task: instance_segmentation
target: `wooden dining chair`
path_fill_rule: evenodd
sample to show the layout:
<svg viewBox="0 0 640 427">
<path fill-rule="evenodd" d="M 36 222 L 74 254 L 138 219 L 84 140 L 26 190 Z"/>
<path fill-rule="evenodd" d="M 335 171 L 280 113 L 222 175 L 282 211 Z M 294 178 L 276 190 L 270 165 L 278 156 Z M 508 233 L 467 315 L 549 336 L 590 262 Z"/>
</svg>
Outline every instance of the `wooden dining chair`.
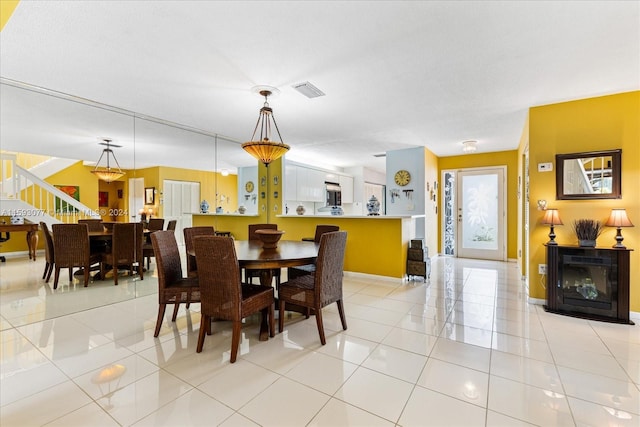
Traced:
<svg viewBox="0 0 640 427">
<path fill-rule="evenodd" d="M 196 259 L 194 255 L 189 255 L 194 253 L 194 245 L 193 247 L 194 238 L 198 236 L 210 236 L 215 235 L 215 230 L 213 226 L 197 226 L 195 227 L 188 227 L 183 229 L 185 248 L 187 255 L 187 275 L 194 277 L 197 275 L 197 270 Z"/>
<path fill-rule="evenodd" d="M 78 222 L 80 224 L 87 224 L 89 233 L 90 232 L 97 232 L 104 231 L 104 227 L 101 219 L 79 219 Z"/>
<path fill-rule="evenodd" d="M 146 267 L 148 271 L 150 268 L 150 258 L 154 257 L 154 253 L 150 238 L 150 233 L 145 240 L 145 242 L 143 245 L 143 258 L 146 259 Z M 177 223 L 177 220 L 170 220 L 167 224 L 167 230 L 171 231 L 175 231 Z"/>
<path fill-rule="evenodd" d="M 55 259 L 54 254 L 55 254 L 54 249 L 53 239 L 50 230 L 45 222 L 40 222 L 39 224 L 45 238 L 45 267 L 42 278 L 47 284 L 50 279 L 51 274 L 53 271 Z"/>
<path fill-rule="evenodd" d="M 343 304 L 343 278 L 344 258 L 347 234 L 344 230 L 321 234 L 320 244 L 315 273 L 311 275 L 304 275 L 280 284 L 278 293 L 279 307 L 279 332 L 283 331 L 285 305 L 288 303 L 306 308 L 314 311 L 320 340 L 322 345 L 326 345 L 322 314 L 322 308 L 335 302 L 338 308 L 343 330 L 347 329 L 346 319 Z"/>
<path fill-rule="evenodd" d="M 150 218 L 148 222 L 147 229 L 152 232 L 155 231 L 163 230 L 165 220 L 162 218 Z"/>
<path fill-rule="evenodd" d="M 200 286 L 201 306 L 201 322 L 196 352 L 201 353 L 204 344 L 205 334 L 211 335 L 211 319 L 218 319 L 228 320 L 232 322 L 232 338 L 230 358 L 231 364 L 236 361 L 241 334 L 242 320 L 253 313 L 262 312 L 263 319 L 267 315 L 270 337 L 275 335 L 274 304 L 274 288 L 241 283 L 240 270 L 233 240 L 229 237 L 215 236 L 201 236 L 194 239 L 194 246 L 198 268 L 198 277 Z"/>
<path fill-rule="evenodd" d="M 107 266 L 112 268 L 114 281 L 114 285 L 118 285 L 118 273 L 119 267 L 127 267 L 131 276 L 134 274 L 135 269 L 140 276 L 140 280 L 144 280 L 143 265 L 143 246 L 144 240 L 142 223 L 116 223 L 113 227 L 110 250 L 102 254 L 100 266 L 101 276 L 104 280 L 107 270 Z"/>
<path fill-rule="evenodd" d="M 175 220 L 172 220 L 168 221 L 166 230 L 175 231 L 177 224 L 177 220 L 173 219 Z"/>
<path fill-rule="evenodd" d="M 55 271 L 54 280 L 54 289 L 56 289 L 58 284 L 60 268 L 69 268 L 69 281 L 73 281 L 73 268 L 83 268 L 84 276 L 84 287 L 88 286 L 91 265 L 98 264 L 101 260 L 101 255 L 96 253 L 91 253 L 88 228 L 87 224 L 65 224 L 52 224 L 54 248 L 54 267 Z"/>
<path fill-rule="evenodd" d="M 314 273 L 316 268 L 315 264 L 302 265 L 304 266 L 289 267 L 287 270 L 287 279 L 290 280 L 300 276 Z M 316 225 L 315 236 L 312 238 L 303 238 L 302 241 L 313 241 L 318 244 L 322 235 L 323 234 L 328 232 L 339 231 L 339 226 L 333 225 L 321 225 Z"/>
<path fill-rule="evenodd" d="M 261 240 L 256 232 L 258 230 L 264 229 L 268 229 L 277 230 L 277 224 L 248 224 L 248 240 Z M 247 283 L 253 283 L 253 278 L 256 277 L 260 278 L 260 270 L 252 269 L 244 269 L 244 281 Z M 272 277 L 274 277 L 276 281 L 276 287 L 280 285 L 281 279 L 281 269 L 277 268 L 272 270 Z"/>
<path fill-rule="evenodd" d="M 180 255 L 174 232 L 165 230 L 152 233 L 151 238 L 157 264 L 159 309 L 156 325 L 154 333 L 154 337 L 158 337 L 162 324 L 167 304 L 174 304 L 174 309 L 171 321 L 175 322 L 180 303 L 186 303 L 188 309 L 190 302 L 200 302 L 200 292 L 197 278 L 193 277 L 183 277 Z"/>
</svg>

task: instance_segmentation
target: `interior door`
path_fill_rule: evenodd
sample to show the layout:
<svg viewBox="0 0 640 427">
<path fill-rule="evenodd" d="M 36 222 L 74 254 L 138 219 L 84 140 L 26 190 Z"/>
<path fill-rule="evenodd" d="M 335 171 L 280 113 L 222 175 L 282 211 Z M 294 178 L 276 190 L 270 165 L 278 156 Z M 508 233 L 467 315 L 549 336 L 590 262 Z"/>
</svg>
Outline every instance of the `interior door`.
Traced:
<svg viewBox="0 0 640 427">
<path fill-rule="evenodd" d="M 177 220 L 175 234 L 179 245 L 184 243 L 183 229 L 192 226 L 192 218 L 191 213 L 199 213 L 200 182 L 194 182 L 163 180 L 163 210 L 165 219 L 165 223 L 173 219 Z"/>
<path fill-rule="evenodd" d="M 506 226 L 505 193 L 505 167 L 462 170 L 457 172 L 457 209 L 458 213 L 457 242 L 457 257 L 499 260 L 506 261 Z"/>
<path fill-rule="evenodd" d="M 129 206 L 130 222 L 137 222 L 141 221 L 139 211 L 144 208 L 144 178 L 131 178 L 128 180 L 129 186 Z"/>
</svg>

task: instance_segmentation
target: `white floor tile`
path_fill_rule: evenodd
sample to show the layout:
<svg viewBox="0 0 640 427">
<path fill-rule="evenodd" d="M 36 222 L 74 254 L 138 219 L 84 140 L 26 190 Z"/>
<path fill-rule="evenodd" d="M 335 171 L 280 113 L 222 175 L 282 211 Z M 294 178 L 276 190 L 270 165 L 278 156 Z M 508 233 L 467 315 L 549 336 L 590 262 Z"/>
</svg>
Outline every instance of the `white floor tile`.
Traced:
<svg viewBox="0 0 640 427">
<path fill-rule="evenodd" d="M 363 410 L 336 399 L 331 399 L 320 411 L 308 425 L 308 427 L 327 427 L 346 426 L 379 427 L 391 427 L 396 424 L 383 419 Z"/>
<path fill-rule="evenodd" d="M 418 385 L 447 395 L 454 398 L 485 408 L 487 404 L 488 386 L 489 375 L 483 372 L 431 358 L 428 361 L 417 383 Z"/>
<path fill-rule="evenodd" d="M 481 407 L 467 403 L 457 399 L 420 387 L 416 387 L 408 401 L 406 406 L 399 420 L 398 424 L 407 427 L 439 426 L 464 427 L 484 426 L 486 410 Z"/>
</svg>

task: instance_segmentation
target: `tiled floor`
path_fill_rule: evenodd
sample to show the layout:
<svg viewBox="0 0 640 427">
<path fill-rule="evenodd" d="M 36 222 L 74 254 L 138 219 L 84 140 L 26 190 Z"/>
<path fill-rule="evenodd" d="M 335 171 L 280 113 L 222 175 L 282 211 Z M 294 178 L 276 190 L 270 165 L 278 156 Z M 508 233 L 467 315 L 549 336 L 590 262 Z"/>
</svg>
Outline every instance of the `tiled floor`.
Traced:
<svg viewBox="0 0 640 427">
<path fill-rule="evenodd" d="M 257 317 L 248 319 L 237 363 L 229 364 L 230 331 L 228 322 L 216 322 L 201 354 L 195 352 L 200 317 L 197 303 L 188 312 L 182 308 L 176 323 L 166 321 L 158 339 L 152 337 L 157 307 L 153 271 L 142 281 L 122 280 L 117 288 L 109 281 L 92 283 L 89 288 L 68 284 L 65 273 L 56 292 L 42 281 L 43 262 L 11 259 L 0 267 L 1 387 L 0 425 L 4 427 L 35 425 L 86 426 L 146 425 L 297 426 L 523 426 L 527 425 L 640 426 L 640 327 L 601 323 L 545 313 L 541 307 L 528 304 L 516 264 L 435 257 L 431 282 L 396 282 L 346 275 L 344 285 L 348 330 L 342 332 L 335 305 L 326 309 L 327 346 L 320 346 L 314 318 L 288 317 L 285 332 L 265 342 L 257 341 Z"/>
</svg>

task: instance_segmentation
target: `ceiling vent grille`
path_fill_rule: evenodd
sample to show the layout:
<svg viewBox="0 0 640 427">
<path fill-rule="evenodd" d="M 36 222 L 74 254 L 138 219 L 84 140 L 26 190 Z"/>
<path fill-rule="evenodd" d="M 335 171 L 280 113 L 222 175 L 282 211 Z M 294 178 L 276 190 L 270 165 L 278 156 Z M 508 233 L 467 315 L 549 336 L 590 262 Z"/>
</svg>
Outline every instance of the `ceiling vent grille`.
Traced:
<svg viewBox="0 0 640 427">
<path fill-rule="evenodd" d="M 386 153 L 376 153 L 378 154 L 373 154 L 374 157 L 386 157 Z"/>
<path fill-rule="evenodd" d="M 309 82 L 301 82 L 303 83 L 294 84 L 292 87 L 305 96 L 309 98 L 314 98 L 322 96 L 326 94 Z"/>
</svg>

